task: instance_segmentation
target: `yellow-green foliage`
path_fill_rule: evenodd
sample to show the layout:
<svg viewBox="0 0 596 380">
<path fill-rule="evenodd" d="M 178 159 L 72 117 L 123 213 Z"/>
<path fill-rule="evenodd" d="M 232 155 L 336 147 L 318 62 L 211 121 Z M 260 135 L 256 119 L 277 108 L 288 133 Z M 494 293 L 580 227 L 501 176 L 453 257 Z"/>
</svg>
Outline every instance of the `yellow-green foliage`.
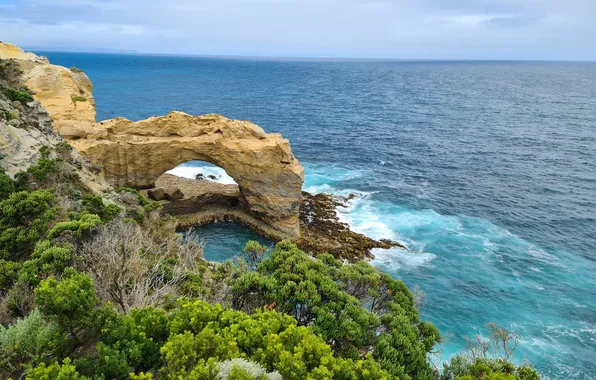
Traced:
<svg viewBox="0 0 596 380">
<path fill-rule="evenodd" d="M 72 247 L 68 246 L 61 246 L 53 245 L 49 240 L 45 240 L 39 242 L 35 248 L 31 259 L 24 262 L 19 273 L 19 281 L 35 286 L 43 279 L 51 275 L 59 276 L 66 268 L 72 258 Z"/>
<path fill-rule="evenodd" d="M 80 376 L 75 367 L 71 363 L 70 359 L 66 358 L 62 365 L 55 363 L 48 366 L 44 363 L 30 371 L 27 375 L 26 380 L 90 380 L 86 377 Z"/>
<path fill-rule="evenodd" d="M 49 239 L 55 238 L 59 236 L 65 231 L 72 231 L 73 236 L 78 237 L 82 237 L 83 233 L 89 232 L 95 227 L 101 223 L 101 219 L 98 215 L 90 214 L 86 212 L 76 214 L 72 214 L 72 220 L 57 223 L 50 231 L 48 235 Z"/>
</svg>

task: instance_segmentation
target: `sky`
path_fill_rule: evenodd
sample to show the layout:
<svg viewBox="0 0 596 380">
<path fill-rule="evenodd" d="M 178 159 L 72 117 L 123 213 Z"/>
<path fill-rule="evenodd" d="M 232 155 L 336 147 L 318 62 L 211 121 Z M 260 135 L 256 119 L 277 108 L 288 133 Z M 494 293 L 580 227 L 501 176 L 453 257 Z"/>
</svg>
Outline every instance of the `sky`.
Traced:
<svg viewBox="0 0 596 380">
<path fill-rule="evenodd" d="M 428 59 L 515 59 L 550 60 L 596 60 L 596 0 L 159 0 L 0 0 L 0 41 L 10 42 L 26 48 L 57 50 L 63 49 L 136 51 L 141 53 L 299 57 Z"/>
</svg>

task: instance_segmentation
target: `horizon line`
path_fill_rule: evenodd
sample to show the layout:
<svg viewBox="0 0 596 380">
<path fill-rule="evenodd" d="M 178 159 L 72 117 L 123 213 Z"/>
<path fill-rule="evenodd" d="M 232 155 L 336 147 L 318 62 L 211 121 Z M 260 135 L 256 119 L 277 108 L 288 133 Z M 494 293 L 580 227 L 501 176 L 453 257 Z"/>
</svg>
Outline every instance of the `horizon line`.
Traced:
<svg viewBox="0 0 596 380">
<path fill-rule="evenodd" d="M 174 57 L 185 57 L 231 59 L 251 59 L 274 60 L 301 61 L 355 61 L 398 62 L 518 62 L 587 63 L 596 63 L 596 60 L 585 59 L 551 59 L 545 58 L 541 59 L 519 58 L 398 58 L 376 57 L 345 57 L 323 56 L 291 56 L 224 54 L 175 53 L 140 52 L 135 50 L 119 49 L 102 49 L 94 50 L 91 48 L 40 48 L 24 47 L 23 50 L 27 51 L 31 51 L 59 53 L 75 53 L 117 55 L 155 56 Z"/>
</svg>

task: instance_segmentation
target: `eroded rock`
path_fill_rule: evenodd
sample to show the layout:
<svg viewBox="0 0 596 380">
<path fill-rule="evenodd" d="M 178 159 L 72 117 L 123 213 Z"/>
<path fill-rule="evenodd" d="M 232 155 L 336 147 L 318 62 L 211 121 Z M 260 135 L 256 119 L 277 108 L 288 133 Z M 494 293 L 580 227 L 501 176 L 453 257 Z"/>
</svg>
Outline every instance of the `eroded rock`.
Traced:
<svg viewBox="0 0 596 380">
<path fill-rule="evenodd" d="M 157 189 L 152 189 L 147 192 L 149 198 L 155 201 L 160 201 L 164 199 L 165 199 L 165 190 L 162 188 L 155 188 Z"/>
<path fill-rule="evenodd" d="M 8 44 L 0 44 L 0 58 L 7 56 L 20 60 L 27 86 L 34 92 L 34 98 L 40 102 L 54 121 L 54 130 L 66 138 L 76 150 L 103 168 L 102 172 L 108 182 L 116 187 L 151 188 L 159 176 L 182 163 L 193 160 L 207 161 L 222 168 L 239 184 L 240 202 L 248 213 L 290 237 L 298 237 L 300 230 L 298 214 L 302 200 L 301 189 L 303 182 L 304 170 L 292 153 L 289 142 L 277 133 L 267 134 L 262 128 L 248 121 L 231 120 L 219 115 L 191 116 L 180 111 L 135 122 L 120 117 L 96 123 L 95 102 L 92 95 L 92 83 L 82 71 L 49 64 L 46 60 Z"/>
<path fill-rule="evenodd" d="M 164 197 L 166 200 L 173 201 L 177 201 L 183 199 L 184 199 L 184 195 L 182 191 L 178 188 L 172 188 L 165 190 Z"/>
<path fill-rule="evenodd" d="M 313 253 L 328 253 L 338 258 L 354 261 L 373 258 L 371 251 L 374 247 L 386 249 L 397 247 L 407 249 L 403 244 L 386 239 L 376 240 L 350 230 L 348 225 L 340 221 L 336 211 L 337 207 L 345 207 L 347 202 L 356 196 L 342 197 L 326 194 L 311 194 L 303 191 L 304 199 L 300 211 L 301 237 L 296 241 L 300 248 Z"/>
</svg>

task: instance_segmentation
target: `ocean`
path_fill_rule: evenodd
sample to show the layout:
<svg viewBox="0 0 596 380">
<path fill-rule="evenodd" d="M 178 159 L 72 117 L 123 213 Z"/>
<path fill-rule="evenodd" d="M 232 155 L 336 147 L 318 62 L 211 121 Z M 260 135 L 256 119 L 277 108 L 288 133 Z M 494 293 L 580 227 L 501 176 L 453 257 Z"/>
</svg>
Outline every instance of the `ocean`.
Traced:
<svg viewBox="0 0 596 380">
<path fill-rule="evenodd" d="M 93 82 L 99 120 L 120 116 L 135 120 L 179 110 L 193 114 L 218 113 L 234 119 L 251 120 L 269 132 L 280 132 L 291 141 L 293 152 L 306 169 L 305 191 L 358 195 L 339 215 L 356 230 L 375 238 L 397 239 L 409 245 L 410 252 L 398 250 L 376 251 L 373 265 L 426 292 L 422 318 L 432 321 L 449 340 L 445 347 L 445 359 L 464 347 L 464 337 L 485 332 L 483 325 L 491 321 L 517 331 L 523 339 L 517 353 L 517 361 L 530 360 L 543 375 L 559 379 L 596 380 L 596 63 L 547 62 L 474 62 L 358 61 L 216 58 L 37 52 L 50 58 L 52 63 L 83 69 Z M 197 229 L 194 235 L 206 242 L 206 258 L 223 260 L 236 254 L 253 233 L 239 226 L 220 224 Z M 178 172 L 218 170 L 189 163 Z"/>
</svg>

